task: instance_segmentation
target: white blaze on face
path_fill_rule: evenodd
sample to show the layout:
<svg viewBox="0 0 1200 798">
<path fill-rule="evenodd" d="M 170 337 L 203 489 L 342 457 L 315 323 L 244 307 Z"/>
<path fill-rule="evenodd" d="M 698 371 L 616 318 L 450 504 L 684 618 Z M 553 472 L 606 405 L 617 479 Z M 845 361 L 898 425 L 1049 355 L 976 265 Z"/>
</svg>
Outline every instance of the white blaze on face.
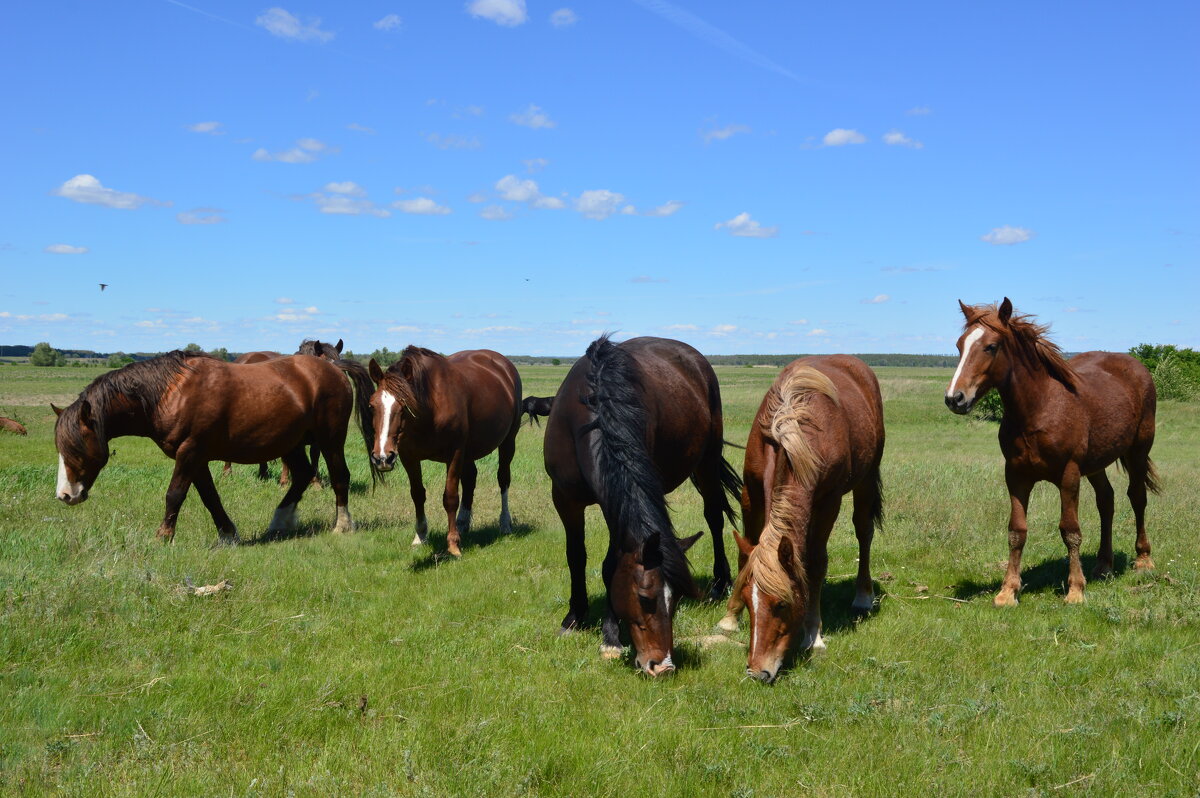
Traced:
<svg viewBox="0 0 1200 798">
<path fill-rule="evenodd" d="M 672 591 L 669 585 L 664 582 L 663 588 L 665 605 L 669 613 L 671 609 L 671 602 L 673 595 Z"/>
<path fill-rule="evenodd" d="M 81 493 L 83 489 L 83 484 L 77 482 L 73 483 L 69 480 L 64 459 L 60 453 L 59 460 L 56 493 L 56 497 L 61 500 L 69 502 L 77 498 Z"/>
<path fill-rule="evenodd" d="M 385 390 L 381 392 L 381 402 L 383 410 L 382 415 L 382 422 L 380 426 L 378 446 L 378 452 L 379 456 L 383 456 L 385 450 L 388 434 L 391 424 L 392 413 L 397 401 L 394 395 Z"/>
<path fill-rule="evenodd" d="M 973 345 L 984 335 L 984 328 L 981 326 L 977 326 L 966 336 L 963 342 L 963 348 L 958 365 L 948 389 L 947 388 L 946 397 L 952 397 L 956 391 L 956 387 L 962 373 L 963 369 L 969 358 Z"/>
<path fill-rule="evenodd" d="M 751 652 L 756 650 L 755 643 L 758 627 L 762 621 L 761 608 L 761 599 L 759 589 L 757 582 L 752 582 L 751 599 L 753 611 L 753 615 L 751 619 L 751 641 L 750 648 Z"/>
</svg>

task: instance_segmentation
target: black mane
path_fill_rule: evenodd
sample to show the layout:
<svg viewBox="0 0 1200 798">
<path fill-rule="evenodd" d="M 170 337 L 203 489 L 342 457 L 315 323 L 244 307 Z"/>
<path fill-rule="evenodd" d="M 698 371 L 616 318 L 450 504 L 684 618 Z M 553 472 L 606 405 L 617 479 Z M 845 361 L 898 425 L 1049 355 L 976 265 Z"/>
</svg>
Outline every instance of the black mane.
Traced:
<svg viewBox="0 0 1200 798">
<path fill-rule="evenodd" d="M 605 334 L 591 344 L 585 355 L 592 362 L 586 378 L 591 393 L 583 400 L 594 413 L 594 420 L 582 428 L 581 432 L 599 431 L 597 453 L 599 462 L 600 504 L 610 528 L 640 545 L 657 535 L 665 581 L 675 589 L 693 590 L 693 582 L 685 553 L 672 529 L 661 479 L 646 447 L 646 413 L 642 397 L 642 388 L 633 357 Z"/>
<path fill-rule="evenodd" d="M 384 384 L 414 413 L 426 405 L 429 391 L 427 368 L 427 360 L 445 360 L 444 356 L 431 350 L 413 345 L 409 345 L 403 351 L 400 358 L 387 369 L 384 378 Z"/>
<path fill-rule="evenodd" d="M 295 354 L 305 354 L 319 357 L 323 357 L 333 361 L 340 359 L 341 355 L 333 345 L 313 339 L 304 339 Z"/>
</svg>

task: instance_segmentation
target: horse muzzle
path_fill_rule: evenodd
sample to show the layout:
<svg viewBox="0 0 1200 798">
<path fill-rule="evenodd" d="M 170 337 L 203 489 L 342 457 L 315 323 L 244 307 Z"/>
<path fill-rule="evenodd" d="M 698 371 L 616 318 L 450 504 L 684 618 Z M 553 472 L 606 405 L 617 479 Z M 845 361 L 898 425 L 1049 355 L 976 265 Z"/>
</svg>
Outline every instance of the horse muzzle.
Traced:
<svg viewBox="0 0 1200 798">
<path fill-rule="evenodd" d="M 391 452 L 384 456 L 371 455 L 371 460 L 376 470 L 380 472 L 389 472 L 394 469 L 397 456 L 395 452 Z"/>
<path fill-rule="evenodd" d="M 667 655 L 662 661 L 651 660 L 644 664 L 638 660 L 638 666 L 645 674 L 655 678 L 675 671 L 675 666 L 670 655 Z"/>
<path fill-rule="evenodd" d="M 88 490 L 85 488 L 74 494 L 65 490 L 56 492 L 56 498 L 69 506 L 74 506 L 82 503 L 88 499 Z"/>
<path fill-rule="evenodd" d="M 957 414 L 963 415 L 969 412 L 973 406 L 974 402 L 974 397 L 968 400 L 962 391 L 957 391 L 953 394 L 947 394 L 944 401 L 949 410 Z"/>
</svg>

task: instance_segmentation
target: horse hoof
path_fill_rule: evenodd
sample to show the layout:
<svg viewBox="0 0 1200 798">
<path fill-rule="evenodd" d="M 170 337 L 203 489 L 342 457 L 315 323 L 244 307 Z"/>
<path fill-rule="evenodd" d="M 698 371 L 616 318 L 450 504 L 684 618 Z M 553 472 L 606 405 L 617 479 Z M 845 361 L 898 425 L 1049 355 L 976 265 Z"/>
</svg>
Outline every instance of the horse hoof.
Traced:
<svg viewBox="0 0 1200 798">
<path fill-rule="evenodd" d="M 449 554 L 456 558 L 461 559 L 462 555 L 461 549 L 456 545 L 451 545 L 448 549 Z"/>
<path fill-rule="evenodd" d="M 1153 570 L 1155 566 L 1149 555 L 1139 555 L 1136 559 L 1134 565 L 1134 571 L 1144 571 Z"/>
<path fill-rule="evenodd" d="M 1002 607 L 1017 606 L 1019 602 L 1015 594 L 1009 594 L 1001 593 L 994 598 L 993 602 L 995 607 Z"/>
<path fill-rule="evenodd" d="M 1082 590 L 1073 590 L 1068 592 L 1068 593 L 1064 599 L 1064 603 L 1069 604 L 1082 604 L 1085 600 L 1084 594 Z"/>
<path fill-rule="evenodd" d="M 1113 570 L 1110 564 L 1102 565 L 1098 564 L 1092 571 L 1091 580 L 1098 580 L 1109 579 L 1113 577 Z"/>
<path fill-rule="evenodd" d="M 738 621 L 736 615 L 725 615 L 716 625 L 718 629 L 728 633 L 735 633 L 738 629 Z"/>
<path fill-rule="evenodd" d="M 609 660 L 619 659 L 622 654 L 622 648 L 618 646 L 600 645 L 600 655 L 602 659 Z"/>
</svg>

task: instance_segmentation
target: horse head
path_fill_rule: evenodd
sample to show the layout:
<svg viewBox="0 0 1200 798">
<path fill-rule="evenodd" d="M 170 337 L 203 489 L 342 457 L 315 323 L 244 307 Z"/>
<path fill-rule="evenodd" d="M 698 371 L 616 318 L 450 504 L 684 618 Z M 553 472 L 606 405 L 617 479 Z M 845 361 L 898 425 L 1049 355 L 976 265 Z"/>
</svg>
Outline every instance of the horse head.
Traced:
<svg viewBox="0 0 1200 798">
<path fill-rule="evenodd" d="M 777 541 L 755 545 L 734 531 L 735 540 L 746 562 L 734 588 L 735 596 L 748 611 L 751 637 L 748 655 L 747 674 L 760 681 L 769 684 L 774 682 L 791 648 L 795 631 L 801 627 L 806 604 L 807 591 L 797 564 L 797 556 L 791 538 L 787 535 L 778 536 Z"/>
<path fill-rule="evenodd" d="M 80 398 L 65 409 L 50 405 L 58 417 L 55 428 L 55 440 L 59 458 L 56 498 L 71 506 L 84 502 L 88 497 L 88 492 L 109 458 L 109 451 L 93 415 L 91 405 L 87 399 Z"/>
<path fill-rule="evenodd" d="M 968 306 L 959 301 L 960 308 L 966 320 L 965 328 L 957 343 L 960 354 L 958 365 L 945 394 L 945 403 L 952 412 L 962 415 L 969 412 L 977 400 L 993 388 L 1003 383 L 1012 368 L 1014 352 L 1010 351 L 1013 338 L 1009 326 L 1013 311 L 1012 303 L 1006 296 L 1000 306 L 978 307 Z"/>
<path fill-rule="evenodd" d="M 403 434 L 407 419 L 415 415 L 415 397 L 403 369 L 403 360 L 399 365 L 400 371 L 394 366 L 385 373 L 373 357 L 369 362 L 368 372 L 377 389 L 371 397 L 369 403 L 373 417 L 374 428 L 377 436 L 371 451 L 371 460 L 377 470 L 386 472 L 394 469 L 398 454 L 398 443 Z"/>
</svg>

